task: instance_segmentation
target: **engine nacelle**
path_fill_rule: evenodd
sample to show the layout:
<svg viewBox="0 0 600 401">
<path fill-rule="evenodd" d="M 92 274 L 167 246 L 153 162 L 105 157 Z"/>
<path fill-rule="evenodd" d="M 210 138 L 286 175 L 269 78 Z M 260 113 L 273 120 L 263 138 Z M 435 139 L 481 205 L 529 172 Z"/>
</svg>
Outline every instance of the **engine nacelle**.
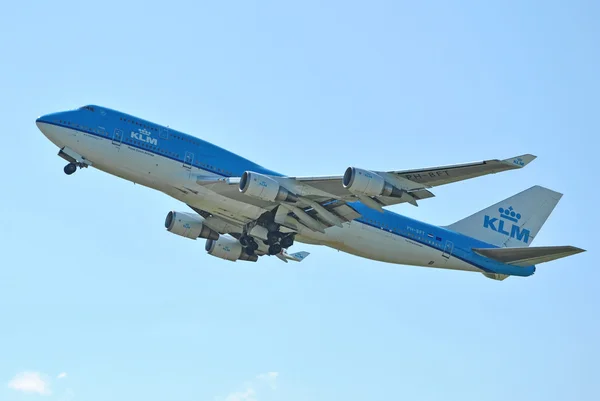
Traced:
<svg viewBox="0 0 600 401">
<path fill-rule="evenodd" d="M 381 196 L 402 197 L 402 191 L 385 181 L 385 179 L 376 173 L 362 169 L 353 167 L 346 168 L 343 178 L 343 187 L 347 189 L 351 192 L 359 195 L 372 196 Z"/>
<path fill-rule="evenodd" d="M 187 238 L 194 239 L 200 238 L 212 239 L 214 240 L 219 238 L 219 233 L 211 229 L 204 224 L 204 218 L 196 214 L 190 213 L 170 211 L 165 220 L 165 227 L 170 232 Z"/>
<path fill-rule="evenodd" d="M 250 256 L 245 253 L 242 246 L 238 240 L 229 236 L 220 236 L 218 240 L 208 239 L 206 242 L 205 249 L 209 255 L 232 261 L 240 260 L 256 262 L 258 259 L 257 255 Z"/>
<path fill-rule="evenodd" d="M 279 184 L 277 181 L 265 175 L 255 172 L 245 171 L 240 179 L 239 188 L 240 192 L 246 195 L 265 201 L 273 202 L 276 201 L 288 201 L 293 202 L 297 201 L 297 197 Z"/>
</svg>

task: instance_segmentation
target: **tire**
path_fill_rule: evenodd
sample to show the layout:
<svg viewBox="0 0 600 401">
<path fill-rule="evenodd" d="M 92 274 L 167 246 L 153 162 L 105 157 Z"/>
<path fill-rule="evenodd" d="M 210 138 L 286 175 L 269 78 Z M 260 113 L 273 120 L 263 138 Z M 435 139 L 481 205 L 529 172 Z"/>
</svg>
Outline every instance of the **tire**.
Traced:
<svg viewBox="0 0 600 401">
<path fill-rule="evenodd" d="M 276 243 L 276 244 L 271 245 L 268 250 L 270 255 L 275 255 L 280 253 L 282 249 L 281 245 Z"/>
<path fill-rule="evenodd" d="M 247 247 L 249 244 L 249 237 L 245 235 L 242 235 L 239 240 L 240 244 L 244 247 Z"/>
<path fill-rule="evenodd" d="M 68 163 L 64 168 L 64 170 L 65 174 L 70 175 L 71 175 L 76 172 L 77 168 L 77 165 L 73 163 Z"/>
<path fill-rule="evenodd" d="M 281 237 L 281 234 L 277 232 L 269 232 L 267 235 L 267 244 L 269 245 L 273 245 L 280 241 Z"/>
<path fill-rule="evenodd" d="M 280 243 L 283 249 L 284 248 L 288 248 L 292 246 L 294 242 L 294 240 L 293 236 L 289 235 L 291 236 L 287 236 L 281 239 Z"/>
<path fill-rule="evenodd" d="M 252 251 L 256 251 L 258 248 L 259 247 L 257 243 L 252 239 L 250 239 L 250 240 L 247 247 L 248 249 L 252 249 Z"/>
</svg>

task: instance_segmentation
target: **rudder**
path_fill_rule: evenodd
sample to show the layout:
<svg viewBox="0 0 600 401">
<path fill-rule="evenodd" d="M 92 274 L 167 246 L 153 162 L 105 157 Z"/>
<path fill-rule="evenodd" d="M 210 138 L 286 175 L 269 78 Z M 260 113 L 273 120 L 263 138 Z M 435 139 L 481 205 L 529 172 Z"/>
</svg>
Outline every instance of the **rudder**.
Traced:
<svg viewBox="0 0 600 401">
<path fill-rule="evenodd" d="M 534 186 L 457 222 L 450 225 L 445 228 L 458 232 L 499 247 L 526 247 L 530 245 L 545 222 L 561 198 L 562 194 L 540 186 Z"/>
</svg>

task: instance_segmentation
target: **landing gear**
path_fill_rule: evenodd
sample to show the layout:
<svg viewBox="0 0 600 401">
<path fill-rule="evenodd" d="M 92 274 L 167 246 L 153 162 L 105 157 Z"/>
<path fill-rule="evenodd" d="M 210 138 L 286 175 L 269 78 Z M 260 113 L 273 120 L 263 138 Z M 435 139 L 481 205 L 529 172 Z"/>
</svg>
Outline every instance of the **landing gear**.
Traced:
<svg viewBox="0 0 600 401">
<path fill-rule="evenodd" d="M 246 235 L 242 235 L 239 239 L 240 244 L 244 247 L 247 247 L 251 239 L 250 237 Z"/>
<path fill-rule="evenodd" d="M 275 255 L 280 253 L 283 248 L 288 248 L 292 246 L 294 242 L 294 238 L 293 234 L 289 234 L 285 235 L 280 232 L 269 232 L 267 239 L 267 245 L 269 245 L 268 251 L 269 255 Z"/>
<path fill-rule="evenodd" d="M 78 167 L 81 168 L 86 168 L 93 164 L 83 156 L 77 153 L 69 148 L 65 147 L 60 149 L 58 155 L 70 163 L 64 167 L 64 171 L 66 175 L 71 175 L 76 172 Z"/>
<path fill-rule="evenodd" d="M 279 229 L 279 225 L 273 221 L 270 222 L 265 225 L 265 228 L 270 232 L 277 232 Z"/>
<path fill-rule="evenodd" d="M 267 234 L 267 244 L 271 246 L 281 241 L 281 233 L 279 232 L 274 232 L 272 231 Z"/>
<path fill-rule="evenodd" d="M 74 163 L 68 163 L 64 168 L 64 170 L 65 174 L 70 175 L 71 175 L 76 172 L 77 168 L 77 165 Z"/>
<path fill-rule="evenodd" d="M 294 238 L 293 234 L 289 234 L 281 239 L 280 243 L 282 248 L 288 248 L 292 246 L 294 242 Z"/>
<path fill-rule="evenodd" d="M 282 247 L 281 244 L 277 243 L 270 245 L 268 250 L 269 254 L 270 255 L 274 255 L 278 254 L 282 251 Z"/>
<path fill-rule="evenodd" d="M 240 243 L 244 248 L 245 253 L 250 256 L 254 255 L 256 250 L 258 249 L 258 245 L 255 240 L 251 237 L 247 235 L 242 235 L 239 240 Z"/>
<path fill-rule="evenodd" d="M 264 213 L 255 221 L 246 225 L 243 229 L 243 233 L 239 238 L 239 242 L 244 248 L 244 252 L 248 255 L 254 255 L 259 247 L 256 241 L 261 241 L 261 253 L 267 253 L 270 255 L 277 255 L 281 253 L 282 249 L 293 246 L 295 233 L 283 233 L 280 231 L 281 225 L 274 221 L 275 214 L 269 211 Z M 263 244 L 267 246 L 268 250 L 264 252 Z"/>
</svg>

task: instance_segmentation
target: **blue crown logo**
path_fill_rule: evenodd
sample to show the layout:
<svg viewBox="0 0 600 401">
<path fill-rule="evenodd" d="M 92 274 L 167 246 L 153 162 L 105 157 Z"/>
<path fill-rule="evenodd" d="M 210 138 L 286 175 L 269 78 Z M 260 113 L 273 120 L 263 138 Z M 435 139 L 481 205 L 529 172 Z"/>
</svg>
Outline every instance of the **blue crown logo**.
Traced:
<svg viewBox="0 0 600 401">
<path fill-rule="evenodd" d="M 505 209 L 501 207 L 497 210 L 500 212 L 500 217 L 511 221 L 516 223 L 521 218 L 521 214 L 515 212 L 512 206 L 511 206 L 507 209 Z"/>
</svg>

